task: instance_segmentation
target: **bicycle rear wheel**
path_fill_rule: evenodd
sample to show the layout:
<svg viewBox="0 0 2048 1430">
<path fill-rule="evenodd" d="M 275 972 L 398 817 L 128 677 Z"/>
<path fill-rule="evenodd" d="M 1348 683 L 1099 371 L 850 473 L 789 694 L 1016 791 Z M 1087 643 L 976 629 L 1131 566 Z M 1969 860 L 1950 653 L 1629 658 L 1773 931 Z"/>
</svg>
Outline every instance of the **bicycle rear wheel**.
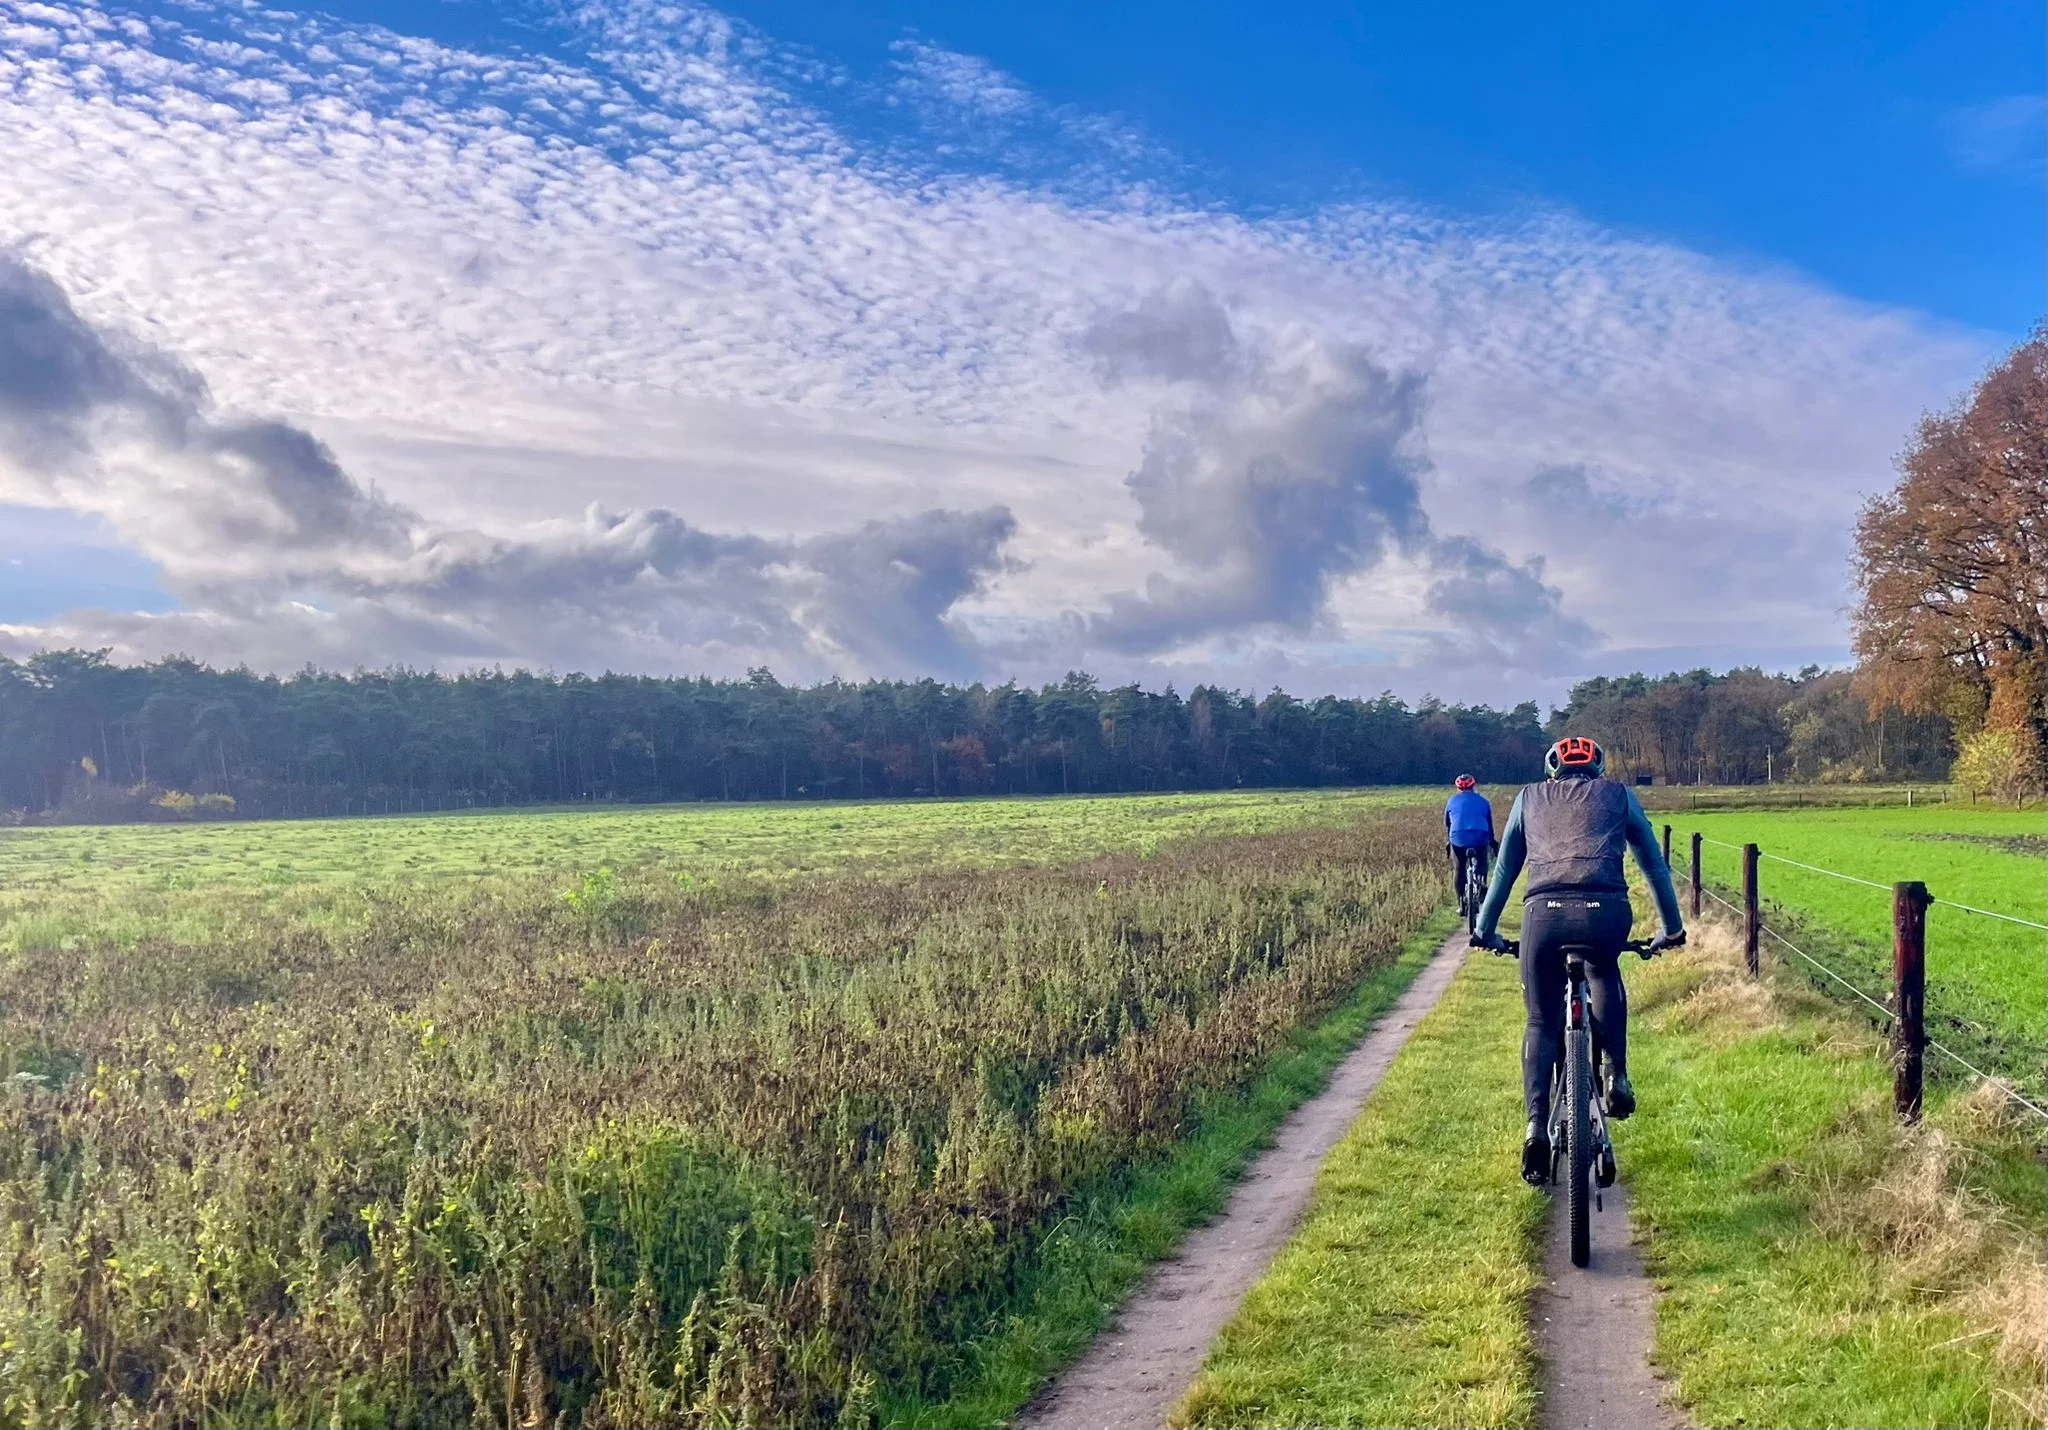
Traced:
<svg viewBox="0 0 2048 1430">
<path fill-rule="evenodd" d="M 1590 1224 L 1593 1170 L 1596 1153 L 1590 1111 L 1592 1077 L 1589 1034 L 1584 1028 L 1568 1031 L 1566 1053 L 1566 1094 L 1570 1102 L 1566 1123 L 1568 1183 L 1567 1190 L 1571 1261 L 1575 1267 L 1586 1268 L 1590 1259 Z"/>
</svg>

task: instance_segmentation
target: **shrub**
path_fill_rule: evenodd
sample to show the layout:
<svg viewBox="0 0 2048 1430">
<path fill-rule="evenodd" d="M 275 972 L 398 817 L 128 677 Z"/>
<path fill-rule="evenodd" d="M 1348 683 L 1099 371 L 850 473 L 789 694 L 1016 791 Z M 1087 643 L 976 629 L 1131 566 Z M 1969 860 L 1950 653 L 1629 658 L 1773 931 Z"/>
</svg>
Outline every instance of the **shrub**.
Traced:
<svg viewBox="0 0 2048 1430">
<path fill-rule="evenodd" d="M 1964 740 L 1952 770 L 1952 780 L 1973 796 L 1982 796 L 2015 804 L 2040 792 L 2040 774 L 2035 768 L 2028 743 L 2012 731 L 2003 729 L 1983 729 Z"/>
</svg>

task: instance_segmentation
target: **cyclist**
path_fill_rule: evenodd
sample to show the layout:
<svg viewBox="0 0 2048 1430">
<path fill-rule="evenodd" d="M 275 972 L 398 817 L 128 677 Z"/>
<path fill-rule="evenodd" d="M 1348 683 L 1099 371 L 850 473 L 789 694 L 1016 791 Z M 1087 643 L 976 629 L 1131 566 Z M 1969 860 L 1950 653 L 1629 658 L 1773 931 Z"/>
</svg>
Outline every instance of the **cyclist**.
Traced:
<svg viewBox="0 0 2048 1430">
<path fill-rule="evenodd" d="M 1446 802 L 1447 853 L 1452 858 L 1455 886 L 1461 897 L 1466 886 L 1467 866 L 1478 860 L 1480 878 L 1485 878 L 1487 857 L 1499 845 L 1495 837 L 1493 812 L 1489 801 L 1476 790 L 1476 780 L 1471 774 L 1460 774 L 1455 781 L 1455 791 Z"/>
<path fill-rule="evenodd" d="M 1496 926 L 1516 876 L 1527 867 L 1520 964 L 1526 1014 L 1523 1048 L 1524 1097 L 1529 1120 L 1523 1150 L 1523 1177 L 1534 1185 L 1547 1182 L 1551 1152 L 1548 1135 L 1549 1092 L 1562 1040 L 1566 944 L 1593 949 L 1587 963 L 1592 1023 L 1609 1065 L 1605 1099 L 1608 1117 L 1625 1120 L 1636 1106 L 1627 1071 L 1626 1000 L 1618 959 L 1633 922 L 1623 864 L 1624 845 L 1632 849 L 1649 885 L 1663 925 L 1657 947 L 1682 945 L 1685 931 L 1676 893 L 1649 820 L 1630 789 L 1604 777 L 1605 754 L 1595 740 L 1576 736 L 1557 740 L 1545 757 L 1546 781 L 1527 786 L 1518 794 L 1502 834 L 1499 858 L 1472 937 L 1475 945 L 1502 948 Z"/>
</svg>

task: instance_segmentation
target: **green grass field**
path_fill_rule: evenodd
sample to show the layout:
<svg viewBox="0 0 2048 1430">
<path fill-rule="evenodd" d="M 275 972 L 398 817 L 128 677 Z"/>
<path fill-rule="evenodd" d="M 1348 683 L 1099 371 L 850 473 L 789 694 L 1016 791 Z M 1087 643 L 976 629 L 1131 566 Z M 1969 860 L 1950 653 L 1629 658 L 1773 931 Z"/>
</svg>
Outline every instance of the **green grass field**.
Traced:
<svg viewBox="0 0 2048 1430">
<path fill-rule="evenodd" d="M 620 870 L 780 876 L 847 870 L 881 874 L 913 868 L 1056 864 L 1115 850 L 1145 851 L 1167 841 L 1220 833 L 1256 833 L 1345 820 L 1366 809 L 1417 802 L 1424 794 L 1413 790 L 1345 790 L 928 801 L 708 804 L 519 810 L 272 822 L 17 828 L 0 832 L 0 887 L 11 892 L 90 888 L 96 891 L 196 887 L 265 891 L 284 885 L 379 884 L 556 874 L 608 865 Z"/>
<path fill-rule="evenodd" d="M 43 882 L 16 893 L 0 981 L 0 1424 L 852 1424 L 1001 1408 L 1042 1366 L 1023 1342 L 1059 1347 L 1100 1316 L 1102 1284 L 1061 1273 L 1072 1230 L 1107 1226 L 1121 1276 L 1214 1198 L 1234 1163 L 1404 974 L 1403 945 L 1444 894 L 1434 811 L 1380 795 L 664 810 L 191 828 L 27 831 L 5 841 L 17 871 L 42 859 Z M 1346 1006 L 1352 1017 L 1319 1040 L 1301 1033 Z"/>
<path fill-rule="evenodd" d="M 1197 838 L 1343 824 L 1369 811 L 1417 802 L 1415 790 L 1269 792 L 916 802 L 698 805 L 516 811 L 275 822 L 22 828 L 0 831 L 0 954 L 54 955 L 107 939 L 132 947 L 149 938 L 215 945 L 273 925 L 329 930 L 361 926 L 383 904 L 420 895 L 477 898 L 554 881 L 564 889 L 604 867 L 633 883 L 792 885 L 823 877 L 884 877 L 939 870 L 1061 865 L 1107 853 L 1147 854 Z"/>
<path fill-rule="evenodd" d="M 2042 814 L 1949 804 L 1917 807 L 1656 814 L 1653 821 L 1672 824 L 1674 864 L 1683 869 L 1692 830 L 1706 835 L 1702 861 L 1707 880 L 1725 893 L 1740 888 L 1740 843 L 1755 842 L 1762 848 L 1759 887 L 1786 935 L 1882 1002 L 1890 987 L 1892 926 L 1891 893 L 1794 867 L 1791 860 L 1888 886 L 1903 879 L 1924 881 L 1937 901 L 1928 912 L 1927 1005 L 1930 1033 L 1975 1062 L 2044 1090 L 2043 1052 L 2048 1046 L 2048 932 L 1965 912 L 1957 903 L 2048 924 L 2048 838 Z M 1792 958 L 1766 939 L 1772 956 Z"/>
<path fill-rule="evenodd" d="M 345 1423 L 993 1423 L 1085 1340 L 1119 1290 L 1219 1199 L 1236 1166 L 1414 971 L 1414 931 L 1444 892 L 1433 790 L 566 810 L 255 824 L 6 830 L 0 849 L 0 1423 Z M 2040 1359 L 1971 1285 L 2012 1286 L 2011 1227 L 2048 1227 L 2033 1134 L 1988 1122 L 1959 1083 L 1935 1087 L 1930 1120 L 1951 1142 L 1904 1146 L 1918 1183 L 1890 1189 L 1883 1066 L 1840 1006 L 1746 1002 L 1705 964 L 1671 959 L 1641 972 L 1640 1118 L 1622 1147 L 1668 1299 L 1659 1351 L 1709 1424 L 1867 1416 L 1978 1424 L 2021 1402 Z M 1329 1165 L 1307 1228 L 1228 1334 L 1181 1414 L 1214 1423 L 1529 1422 L 1536 1412 L 1525 1310 L 1537 1199 L 1514 1178 L 1516 997 L 1510 964 L 1486 959 L 1462 976 Z M 1941 806 L 1656 814 L 1709 835 L 1876 880 L 1923 878 L 1938 896 L 2039 919 L 2044 865 L 2040 816 Z M 2023 1076 L 2038 1069 L 2045 960 L 2039 934 L 1934 906 L 1929 998 L 1937 1032 Z M 1882 992 L 1889 922 L 1886 894 L 1765 862 L 1784 928 Z M 1498 1095 L 1447 1102 L 1434 1090 L 1476 1076 Z M 1732 883 L 1734 854 L 1709 845 L 1709 876 Z"/>
</svg>

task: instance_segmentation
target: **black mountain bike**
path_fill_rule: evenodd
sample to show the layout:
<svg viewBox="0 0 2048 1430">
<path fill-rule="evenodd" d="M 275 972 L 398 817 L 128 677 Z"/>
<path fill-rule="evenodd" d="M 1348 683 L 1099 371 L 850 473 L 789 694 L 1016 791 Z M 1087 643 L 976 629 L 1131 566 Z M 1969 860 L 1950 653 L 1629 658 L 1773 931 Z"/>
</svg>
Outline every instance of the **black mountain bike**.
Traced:
<svg viewBox="0 0 2048 1430">
<path fill-rule="evenodd" d="M 1593 1210 L 1602 1208 L 1601 1191 L 1615 1182 L 1618 1170 L 1601 1096 L 1597 1095 L 1601 1052 L 1589 1012 L 1586 961 L 1595 951 L 1584 945 L 1564 945 L 1566 1014 L 1562 1050 L 1553 1075 L 1550 1100 L 1551 1183 L 1556 1184 L 1563 1172 L 1569 1221 L 1571 1262 L 1577 1267 L 1586 1268 L 1590 1259 L 1590 1218 Z M 1667 948 L 1684 944 L 1682 933 L 1675 941 L 1631 940 L 1622 949 L 1647 959 Z M 1519 957 L 1520 941 L 1510 940 L 1497 952 Z"/>
<path fill-rule="evenodd" d="M 1489 850 L 1483 847 L 1474 851 L 1471 857 L 1463 862 L 1459 893 L 1460 909 L 1467 922 L 1468 935 L 1476 933 L 1478 916 L 1487 892 L 1490 872 Z"/>
</svg>

